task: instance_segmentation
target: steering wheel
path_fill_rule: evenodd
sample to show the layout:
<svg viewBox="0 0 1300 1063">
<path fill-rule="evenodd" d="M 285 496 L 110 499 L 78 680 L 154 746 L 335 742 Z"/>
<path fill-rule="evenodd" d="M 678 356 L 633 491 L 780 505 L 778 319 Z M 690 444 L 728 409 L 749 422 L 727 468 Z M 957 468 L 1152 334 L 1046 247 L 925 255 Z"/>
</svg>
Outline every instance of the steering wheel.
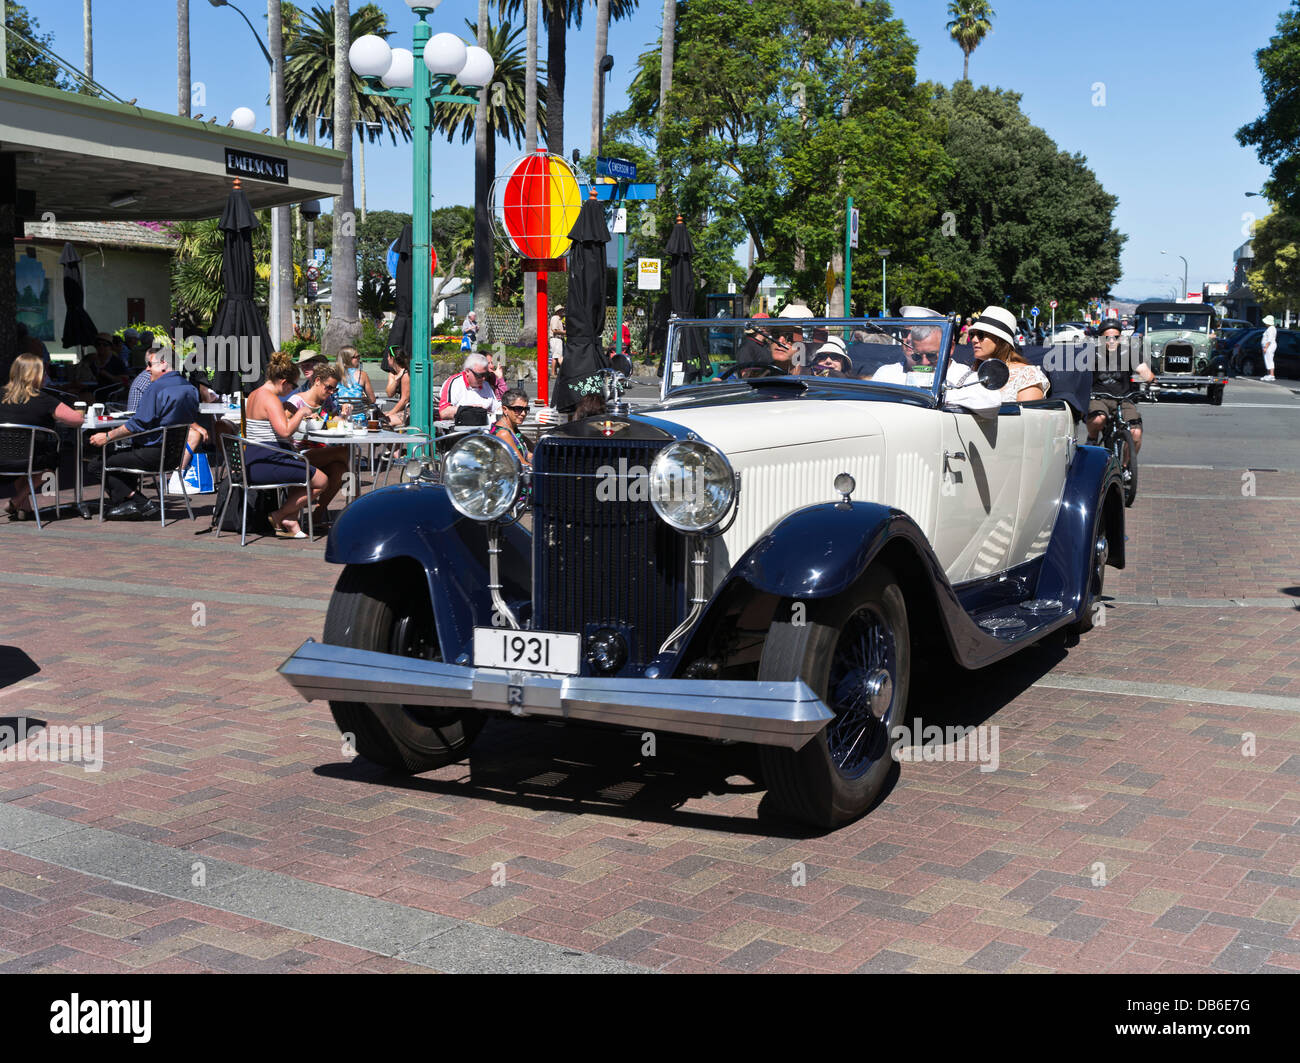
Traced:
<svg viewBox="0 0 1300 1063">
<path fill-rule="evenodd" d="M 764 376 L 769 371 L 774 374 L 785 375 L 791 375 L 789 370 L 774 362 L 750 362 L 748 363 L 737 363 L 729 367 L 718 376 L 718 380 L 725 380 L 741 370 L 764 370 Z"/>
</svg>

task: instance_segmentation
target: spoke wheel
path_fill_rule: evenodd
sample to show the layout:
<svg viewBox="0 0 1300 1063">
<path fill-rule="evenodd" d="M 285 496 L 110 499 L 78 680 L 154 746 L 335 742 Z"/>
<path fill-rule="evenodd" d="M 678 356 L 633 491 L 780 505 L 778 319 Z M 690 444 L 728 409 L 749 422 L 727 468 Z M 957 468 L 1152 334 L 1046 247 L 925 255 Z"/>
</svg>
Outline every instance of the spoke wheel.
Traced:
<svg viewBox="0 0 1300 1063">
<path fill-rule="evenodd" d="M 1124 503 L 1126 507 L 1131 507 L 1137 495 L 1138 483 L 1138 466 L 1135 446 L 1130 431 L 1124 427 L 1117 435 L 1115 445 L 1115 454 L 1120 463 L 1122 474 Z"/>
<path fill-rule="evenodd" d="M 442 660 L 429 601 L 422 586 L 415 586 L 395 568 L 383 566 L 345 566 L 330 602 L 323 637 L 325 643 L 430 660 Z M 476 711 L 400 704 L 383 704 L 330 701 L 330 710 L 342 733 L 353 736 L 354 747 L 360 756 L 391 769 L 412 773 L 428 771 L 463 758 L 484 720 Z"/>
<path fill-rule="evenodd" d="M 798 752 L 772 746 L 760 748 L 761 763 L 772 796 L 783 811 L 819 827 L 835 827 L 865 814 L 882 794 L 894 768 L 890 734 L 906 717 L 910 670 L 910 642 L 905 599 L 891 572 L 879 566 L 839 601 L 811 604 L 805 624 L 773 624 L 761 658 L 759 679 L 788 681 L 802 678 L 835 714 L 835 718 Z"/>
</svg>

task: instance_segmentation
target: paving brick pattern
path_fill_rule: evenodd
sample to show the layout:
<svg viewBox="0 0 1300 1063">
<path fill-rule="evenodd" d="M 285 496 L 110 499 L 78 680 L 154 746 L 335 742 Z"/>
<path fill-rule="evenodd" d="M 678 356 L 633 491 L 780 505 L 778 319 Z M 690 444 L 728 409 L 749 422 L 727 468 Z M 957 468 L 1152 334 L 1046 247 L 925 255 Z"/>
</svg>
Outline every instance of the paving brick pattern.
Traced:
<svg viewBox="0 0 1300 1063">
<path fill-rule="evenodd" d="M 325 705 L 302 703 L 274 672 L 303 637 L 320 635 L 321 609 L 336 574 L 305 544 L 266 540 L 247 549 L 213 544 L 186 521 L 167 528 L 63 522 L 39 536 L 32 525 L 0 526 L 0 576 L 112 578 L 123 590 L 90 593 L 63 586 L 6 585 L 0 620 L 0 716 L 104 726 L 107 753 L 101 773 L 64 763 L 0 763 L 0 800 L 204 856 L 264 869 L 665 971 L 1256 972 L 1300 969 L 1300 714 L 1162 697 L 1119 696 L 1034 685 L 1041 678 L 1099 678 L 1291 697 L 1300 694 L 1299 616 L 1290 608 L 1112 605 L 1105 624 L 1072 649 L 1047 644 L 975 675 L 932 677 L 919 685 L 912 709 L 929 724 L 997 724 L 999 769 L 939 761 L 905 763 L 894 789 L 869 817 L 822 837 L 767 816 L 751 750 L 661 739 L 656 759 L 643 760 L 635 737 L 492 718 L 466 762 L 410 779 L 347 758 Z M 401 962 L 226 913 L 133 890 L 5 852 L 0 862 L 0 970 L 411 970 Z M 1109 575 L 1107 590 L 1118 597 L 1287 599 L 1300 581 L 1300 506 L 1243 498 L 1233 472 L 1148 469 L 1141 485 L 1150 494 L 1214 495 L 1218 501 L 1143 499 L 1130 511 L 1130 569 Z M 1258 473 L 1257 495 L 1300 496 L 1300 476 Z M 127 592 L 149 583 L 185 591 L 174 599 Z M 220 592 L 253 598 L 221 602 L 203 597 Z M 205 604 L 204 626 L 193 626 L 194 603 Z"/>
</svg>

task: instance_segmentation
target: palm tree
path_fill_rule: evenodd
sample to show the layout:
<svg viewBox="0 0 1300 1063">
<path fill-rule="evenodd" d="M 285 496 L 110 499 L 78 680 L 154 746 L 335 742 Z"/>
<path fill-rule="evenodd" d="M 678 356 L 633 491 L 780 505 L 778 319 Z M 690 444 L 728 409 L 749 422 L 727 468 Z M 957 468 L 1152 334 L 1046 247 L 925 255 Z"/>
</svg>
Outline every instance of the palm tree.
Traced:
<svg viewBox="0 0 1300 1063">
<path fill-rule="evenodd" d="M 593 154 L 597 154 L 600 149 L 602 131 L 600 127 L 603 120 L 603 80 L 605 75 L 601 69 L 601 63 L 607 52 L 610 11 L 610 0 L 597 0 L 597 21 L 595 51 L 595 66 L 592 105 L 592 131 L 591 148 Z"/>
<path fill-rule="evenodd" d="M 547 71 L 548 80 L 546 101 L 547 117 L 545 138 L 548 150 L 556 154 L 564 155 L 564 119 L 563 108 L 566 67 L 566 41 L 568 25 L 581 28 L 582 12 L 585 0 L 541 0 L 545 16 L 548 48 Z M 637 0 L 610 0 L 610 18 L 616 21 L 632 16 L 637 6 Z M 501 17 L 517 15 L 525 0 L 498 0 L 498 12 Z"/>
<path fill-rule="evenodd" d="M 531 154 L 536 151 L 538 126 L 537 115 L 537 92 L 538 0 L 525 0 L 527 34 L 525 88 L 525 152 Z M 537 325 L 537 274 L 529 270 L 524 277 L 523 333 L 536 335 Z"/>
<path fill-rule="evenodd" d="M 508 21 L 495 25 L 488 23 L 483 46 L 491 55 L 496 65 L 493 84 L 481 92 L 486 112 L 486 131 L 484 155 L 481 162 L 476 157 L 475 250 L 475 305 L 492 305 L 492 242 L 484 243 L 481 234 L 492 231 L 487 194 L 496 171 L 496 140 L 499 135 L 519 147 L 527 128 L 527 53 L 518 41 L 524 30 L 513 28 Z M 459 134 L 462 143 L 476 136 L 476 106 L 466 103 L 436 105 L 432 127 L 452 141 Z M 546 122 L 546 106 L 537 100 L 538 122 Z M 463 91 L 452 79 L 448 84 L 448 91 L 458 94 Z M 477 38 L 478 25 L 467 20 L 466 24 Z M 483 195 L 476 194 L 481 177 L 483 181 Z"/>
<path fill-rule="evenodd" d="M 493 158 L 495 153 L 495 140 L 488 128 L 488 93 L 496 91 L 491 85 L 479 92 L 475 112 L 475 210 L 474 233 L 474 267 L 472 305 L 487 309 L 493 305 L 494 234 L 487 208 L 494 168 L 489 159 L 489 141 L 491 141 Z M 478 47 L 487 47 L 490 28 L 488 17 L 489 0 L 478 0 L 478 18 L 475 31 Z"/>
<path fill-rule="evenodd" d="M 93 37 L 92 14 L 92 0 L 83 0 L 83 55 L 84 73 L 88 81 L 93 81 Z"/>
<path fill-rule="evenodd" d="M 672 82 L 675 45 L 675 26 L 676 0 L 664 0 L 661 54 L 661 75 L 659 105 L 659 118 L 661 126 L 664 119 L 667 98 L 671 90 Z"/>
<path fill-rule="evenodd" d="M 948 6 L 948 12 L 953 18 L 947 24 L 948 32 L 962 50 L 964 57 L 963 80 L 969 80 L 969 57 L 992 29 L 991 19 L 996 15 L 987 0 L 952 0 Z"/>
<path fill-rule="evenodd" d="M 331 295 L 331 313 L 323 341 L 323 353 L 328 357 L 335 357 L 341 347 L 351 344 L 360 331 L 358 312 L 357 268 L 353 190 L 352 139 L 349 131 L 345 136 L 344 158 L 341 169 L 341 194 L 335 201 L 333 233 Z M 356 79 L 347 60 L 351 39 L 348 0 L 334 0 L 334 68 L 333 129 L 352 130 L 353 100 L 357 94 Z"/>
<path fill-rule="evenodd" d="M 178 114 L 183 117 L 190 116 L 191 88 L 189 22 L 189 0 L 177 0 L 177 60 L 178 64 L 177 97 Z"/>
<path fill-rule="evenodd" d="M 305 14 L 289 4 L 283 4 L 285 38 L 285 96 L 291 127 L 297 137 L 333 136 L 335 12 L 318 5 Z M 345 65 L 351 78 L 353 112 L 359 136 L 367 136 L 373 144 L 387 132 L 393 144 L 399 135 L 409 141 L 411 132 L 408 110 L 395 99 L 364 94 L 364 82 Z M 366 3 L 348 18 L 350 41 L 366 33 L 388 38 L 392 34 L 382 10 L 372 3 Z"/>
</svg>

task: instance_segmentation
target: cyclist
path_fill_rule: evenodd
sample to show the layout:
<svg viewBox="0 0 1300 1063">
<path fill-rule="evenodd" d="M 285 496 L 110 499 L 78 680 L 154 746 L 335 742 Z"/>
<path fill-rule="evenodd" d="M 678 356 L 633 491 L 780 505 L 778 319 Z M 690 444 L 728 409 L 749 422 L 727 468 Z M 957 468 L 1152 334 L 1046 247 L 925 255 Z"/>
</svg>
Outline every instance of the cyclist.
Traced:
<svg viewBox="0 0 1300 1063">
<path fill-rule="evenodd" d="M 1127 357 L 1120 353 L 1122 331 L 1120 321 L 1108 318 L 1101 327 L 1093 368 L 1092 394 L 1087 421 L 1088 443 L 1096 443 L 1102 427 L 1117 405 L 1133 388 L 1130 378 L 1135 374 L 1144 382 L 1152 382 L 1156 376 L 1144 361 L 1130 369 Z M 1142 435 L 1142 420 L 1132 400 L 1123 400 L 1122 412 L 1133 439 L 1134 457 L 1140 451 Z"/>
</svg>

